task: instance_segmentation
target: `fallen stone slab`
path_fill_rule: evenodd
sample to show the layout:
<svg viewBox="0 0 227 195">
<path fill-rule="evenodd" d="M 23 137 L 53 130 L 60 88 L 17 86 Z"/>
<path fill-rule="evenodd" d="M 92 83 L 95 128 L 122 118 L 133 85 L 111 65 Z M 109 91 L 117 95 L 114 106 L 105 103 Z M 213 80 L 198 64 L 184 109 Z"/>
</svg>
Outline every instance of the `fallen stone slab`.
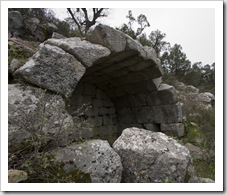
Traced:
<svg viewBox="0 0 227 195">
<path fill-rule="evenodd" d="M 153 132 L 146 130 L 133 127 L 124 130 L 121 135 L 113 144 L 113 149 L 120 155 L 123 166 L 123 182 L 131 183 L 135 183 L 172 182 L 177 182 L 181 183 L 187 181 L 188 168 L 192 163 L 192 159 L 189 151 L 186 147 L 181 145 L 175 140 L 162 133 L 158 132 Z"/>
<path fill-rule="evenodd" d="M 71 95 L 78 82 L 85 73 L 85 68 L 76 58 L 62 50 L 61 48 L 47 44 L 43 45 L 42 43 L 38 52 L 31 57 L 25 64 L 14 73 L 14 77 L 17 78 L 22 79 L 30 83 L 57 93 L 67 97 Z"/>
<path fill-rule="evenodd" d="M 67 173 L 74 172 L 75 170 L 79 170 L 87 174 L 90 174 L 91 182 L 94 183 L 117 183 L 121 182 L 122 170 L 123 170 L 120 158 L 118 154 L 112 149 L 107 141 L 99 140 L 91 140 L 83 143 L 77 144 L 71 144 L 64 148 L 57 149 L 52 152 L 57 162 L 63 164 L 64 172 Z"/>
</svg>

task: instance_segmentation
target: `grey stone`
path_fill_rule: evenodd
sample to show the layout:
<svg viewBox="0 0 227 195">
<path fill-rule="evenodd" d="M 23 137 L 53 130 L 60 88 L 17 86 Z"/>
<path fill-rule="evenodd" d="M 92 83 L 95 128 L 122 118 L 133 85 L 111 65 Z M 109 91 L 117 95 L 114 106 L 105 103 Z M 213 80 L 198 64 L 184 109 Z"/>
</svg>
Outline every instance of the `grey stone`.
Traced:
<svg viewBox="0 0 227 195">
<path fill-rule="evenodd" d="M 115 115 L 105 115 L 107 116 L 103 116 L 103 124 L 106 125 L 112 125 L 117 123 L 117 116 Z"/>
<path fill-rule="evenodd" d="M 159 89 L 160 86 L 162 82 L 162 77 L 158 77 L 160 78 L 153 79 L 153 83 L 154 83 L 157 89 Z"/>
<path fill-rule="evenodd" d="M 144 128 L 148 130 L 156 132 L 160 131 L 160 125 L 152 123 L 146 123 L 148 124 L 143 124 Z"/>
<path fill-rule="evenodd" d="M 165 84 L 161 84 L 158 89 L 158 95 L 160 100 L 163 105 L 169 104 L 173 104 L 178 102 L 178 95 L 176 91 L 173 86 L 172 86 Z"/>
<path fill-rule="evenodd" d="M 189 149 L 189 150 L 194 161 L 195 160 L 202 160 L 203 158 L 203 152 L 199 147 L 194 145 L 190 143 L 188 143 L 184 145 Z"/>
<path fill-rule="evenodd" d="M 25 63 L 25 65 L 18 69 L 14 74 L 15 77 L 23 79 L 28 82 L 38 86 L 55 92 L 68 97 L 71 95 L 75 87 L 85 72 L 84 66 L 79 62 L 71 55 L 65 52 L 61 49 L 57 47 L 46 44 L 47 45 L 42 45 L 37 53 Z"/>
<path fill-rule="evenodd" d="M 25 16 L 23 18 L 23 28 L 27 29 L 26 30 L 26 32 L 28 32 L 35 36 L 36 35 L 36 31 L 39 26 L 40 21 L 36 18 L 32 18 Z"/>
<path fill-rule="evenodd" d="M 163 124 L 163 122 L 160 126 L 160 130 L 167 135 L 179 137 L 181 137 L 185 135 L 186 135 L 186 129 L 184 124 L 182 123 L 177 123 Z"/>
<path fill-rule="evenodd" d="M 149 123 L 180 123 L 186 120 L 183 104 L 178 102 L 178 103 L 170 105 L 153 106 L 151 107 L 147 106 L 143 107 L 134 108 L 134 113 L 135 113 L 137 118 L 137 122 L 142 124 Z"/>
<path fill-rule="evenodd" d="M 215 181 L 209 178 L 201 178 L 200 176 L 199 181 L 199 183 L 215 183 Z"/>
<path fill-rule="evenodd" d="M 97 97 L 96 96 L 96 87 L 93 85 L 86 83 L 84 84 L 83 85 L 82 94 L 91 96 L 93 98 Z"/>
<path fill-rule="evenodd" d="M 58 145 L 65 145 L 73 141 L 75 137 L 76 133 L 74 126 L 72 117 L 67 113 L 65 109 L 65 105 L 64 101 L 61 96 L 48 94 L 44 90 L 32 87 L 19 84 L 10 84 L 8 87 L 8 124 L 9 150 L 12 151 L 17 150 L 24 141 L 28 140 L 32 140 L 32 136 L 39 134 L 45 138 L 42 139 L 53 140 Z"/>
<path fill-rule="evenodd" d="M 103 46 L 108 48 L 111 52 L 121 52 L 125 50 L 126 46 L 126 38 L 125 34 L 109 26 L 100 24 L 96 26 L 95 26 L 93 30 L 92 28 L 87 32 L 86 39 L 92 43 L 99 44 Z"/>
<path fill-rule="evenodd" d="M 187 85 L 185 89 L 186 94 L 187 93 L 191 92 L 192 93 L 197 93 L 198 94 L 199 93 L 199 89 L 191 85 Z"/>
<path fill-rule="evenodd" d="M 116 109 L 113 107 L 108 109 L 108 113 L 112 115 L 116 113 Z"/>
<path fill-rule="evenodd" d="M 9 68 L 9 72 L 12 74 L 19 68 L 23 65 L 16 59 L 13 59 L 10 64 Z"/>
<path fill-rule="evenodd" d="M 146 56 L 146 52 L 143 47 L 139 42 L 139 41 L 132 39 L 130 36 L 126 35 L 125 34 L 126 38 L 126 50 L 132 50 L 137 51 L 139 55 L 140 55 L 144 58 L 148 57 Z"/>
<path fill-rule="evenodd" d="M 113 149 L 120 155 L 123 168 L 123 182 L 130 183 L 137 183 L 164 182 L 177 182 L 181 183 L 186 181 L 187 178 L 188 168 L 192 163 L 192 161 L 189 150 L 184 146 L 180 145 L 177 141 L 169 137 L 162 133 L 158 132 L 153 132 L 142 129 L 134 128 L 128 128 L 123 131 L 121 135 L 113 144 Z"/>
<path fill-rule="evenodd" d="M 108 108 L 103 107 L 99 107 L 98 110 L 98 114 L 100 115 L 104 115 L 108 114 Z"/>
<path fill-rule="evenodd" d="M 204 92 L 206 93 L 201 93 L 198 95 L 198 99 L 200 102 L 209 103 L 210 103 L 215 100 L 215 98 L 213 94 L 208 92 Z"/>
<path fill-rule="evenodd" d="M 91 182 L 94 183 L 120 183 L 121 179 L 122 171 L 122 166 L 121 161 L 119 156 L 110 146 L 107 141 L 99 140 L 93 140 L 78 144 L 72 144 L 64 148 L 60 148 L 52 152 L 57 162 L 63 163 L 65 173 L 69 173 L 74 171 L 78 169 L 83 172 L 90 174 Z"/>
<path fill-rule="evenodd" d="M 106 57 L 110 55 L 110 50 L 100 45 L 94 44 L 91 43 L 85 40 L 82 40 L 78 37 L 72 37 L 74 38 L 55 39 L 49 39 L 44 43 L 47 44 L 54 45 L 59 47 L 61 48 L 72 55 L 78 60 L 85 66 L 88 68 L 92 66 L 94 62 L 101 58 Z"/>
<path fill-rule="evenodd" d="M 56 32 L 53 32 L 52 37 L 54 39 L 62 39 L 66 38 L 66 37 Z"/>
</svg>

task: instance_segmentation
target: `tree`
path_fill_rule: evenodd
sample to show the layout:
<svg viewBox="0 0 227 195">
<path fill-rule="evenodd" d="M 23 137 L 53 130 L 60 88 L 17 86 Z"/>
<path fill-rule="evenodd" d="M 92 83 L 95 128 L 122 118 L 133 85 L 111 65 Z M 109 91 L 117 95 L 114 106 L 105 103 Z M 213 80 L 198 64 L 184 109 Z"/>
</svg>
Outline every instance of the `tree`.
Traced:
<svg viewBox="0 0 227 195">
<path fill-rule="evenodd" d="M 187 58 L 186 54 L 183 52 L 182 51 L 182 46 L 178 44 L 176 44 L 172 47 L 171 47 L 169 52 L 164 52 L 164 53 L 161 58 L 161 61 L 163 65 L 164 70 L 173 74 L 179 79 L 181 79 L 184 75 L 186 71 L 190 69 L 191 65 L 191 63 Z"/>
<path fill-rule="evenodd" d="M 158 57 L 161 57 L 161 52 L 166 51 L 169 49 L 170 45 L 170 43 L 163 40 L 165 38 L 166 34 L 161 32 L 161 31 L 157 29 L 157 30 L 151 32 L 149 36 L 149 40 L 151 45 L 151 47 L 153 47 L 156 52 Z"/>
<path fill-rule="evenodd" d="M 70 15 L 72 19 L 75 23 L 78 31 L 79 31 L 80 36 L 85 36 L 88 31 L 90 27 L 96 24 L 98 18 L 105 17 L 107 16 L 107 8 L 93 8 L 89 10 L 90 9 L 82 8 L 77 8 L 74 10 L 70 9 L 72 8 L 67 8 L 68 12 Z"/>
<path fill-rule="evenodd" d="M 134 39 L 139 39 L 140 34 L 142 37 L 143 35 L 143 38 L 147 36 L 143 34 L 142 33 L 146 27 L 149 27 L 150 25 L 148 21 L 146 16 L 142 14 L 140 14 L 136 19 L 132 16 L 132 12 L 130 9 L 127 16 L 125 17 L 129 19 L 128 25 L 124 23 L 120 28 L 116 28 L 119 30 L 130 36 Z M 138 26 L 136 30 L 133 29 L 134 24 L 136 24 Z"/>
</svg>

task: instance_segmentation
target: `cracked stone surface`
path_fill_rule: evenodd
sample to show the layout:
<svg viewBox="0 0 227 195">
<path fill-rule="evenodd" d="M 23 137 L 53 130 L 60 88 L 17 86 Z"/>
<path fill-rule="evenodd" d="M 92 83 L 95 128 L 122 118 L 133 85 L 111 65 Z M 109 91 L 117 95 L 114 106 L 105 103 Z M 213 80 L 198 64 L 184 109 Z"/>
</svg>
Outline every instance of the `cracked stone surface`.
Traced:
<svg viewBox="0 0 227 195">
<path fill-rule="evenodd" d="M 123 174 L 123 181 L 131 183 L 158 182 L 186 182 L 186 178 L 188 170 L 189 165 L 191 165 L 192 161 L 189 150 L 184 146 L 181 145 L 171 138 L 162 133 L 158 132 L 153 132 L 133 127 L 132 128 L 128 128 L 123 131 L 121 136 L 114 142 L 113 147 L 116 152 L 120 155 L 124 169 Z"/>
<path fill-rule="evenodd" d="M 91 181 L 93 183 L 118 183 L 121 181 L 122 171 L 122 166 L 121 162 L 120 157 L 110 146 L 107 141 L 99 140 L 91 140 L 80 144 L 72 144 L 64 148 L 56 149 L 53 153 L 55 157 L 58 162 L 64 163 L 64 169 L 66 173 L 72 172 L 78 169 L 86 173 L 90 173 Z"/>
</svg>

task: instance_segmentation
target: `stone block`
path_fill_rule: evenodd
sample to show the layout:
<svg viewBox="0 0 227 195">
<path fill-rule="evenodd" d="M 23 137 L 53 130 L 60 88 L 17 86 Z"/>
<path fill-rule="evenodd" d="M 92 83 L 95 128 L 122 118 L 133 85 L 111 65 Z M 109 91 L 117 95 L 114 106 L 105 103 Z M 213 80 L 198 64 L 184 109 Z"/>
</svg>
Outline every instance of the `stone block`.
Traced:
<svg viewBox="0 0 227 195">
<path fill-rule="evenodd" d="M 85 95 L 91 96 L 93 98 L 97 97 L 96 96 L 96 87 L 95 86 L 88 83 L 84 83 L 86 84 L 83 84 L 82 94 Z"/>
<path fill-rule="evenodd" d="M 172 123 L 170 124 L 161 124 L 160 127 L 161 132 L 166 133 L 164 134 L 174 136 L 178 137 L 181 137 L 185 135 L 186 133 L 186 129 L 183 123 Z"/>
<path fill-rule="evenodd" d="M 108 48 L 110 51 L 114 53 L 124 51 L 126 46 L 126 38 L 125 34 L 109 26 L 108 26 L 100 24 L 93 29 L 90 29 L 87 34 L 86 37 L 86 39 L 92 43 L 100 44 L 101 45 Z"/>
<path fill-rule="evenodd" d="M 103 100 L 101 99 L 93 99 L 92 101 L 92 105 L 95 107 L 102 107 L 103 105 Z"/>
<path fill-rule="evenodd" d="M 47 44 L 45 45 L 41 45 L 39 51 L 35 54 L 21 67 L 14 73 L 14 77 L 22 79 L 37 86 L 50 90 L 67 97 L 70 97 L 74 90 L 77 84 L 85 72 L 85 67 L 73 56 L 67 53 L 60 48 L 52 45 Z"/>
<path fill-rule="evenodd" d="M 129 109 L 125 108 L 118 111 L 118 122 L 120 123 L 124 123 L 131 124 L 136 123 L 136 115 L 133 111 L 132 109 L 128 108 Z"/>
<path fill-rule="evenodd" d="M 170 105 L 154 106 L 150 106 L 152 107 L 145 106 L 147 107 L 134 108 L 137 118 L 137 122 L 142 124 L 149 123 L 180 123 L 184 121 L 186 117 L 184 112 L 184 108 L 182 103 L 179 103 Z"/>
<path fill-rule="evenodd" d="M 109 108 L 114 106 L 110 99 L 107 97 L 104 99 L 103 100 L 103 106 Z"/>
<path fill-rule="evenodd" d="M 158 132 L 160 131 L 160 125 L 159 124 L 151 123 L 146 123 L 148 124 L 143 124 L 143 125 L 145 128 L 146 129 L 151 131 Z"/>
<path fill-rule="evenodd" d="M 108 108 L 103 107 L 99 107 L 98 110 L 98 114 L 99 116 L 108 114 Z"/>
<path fill-rule="evenodd" d="M 96 92 L 96 97 L 97 99 L 101 99 L 107 95 L 102 91 L 103 90 L 97 89 Z"/>
<path fill-rule="evenodd" d="M 116 109 L 113 107 L 112 107 L 108 109 L 108 113 L 112 115 L 115 114 L 116 114 Z"/>
<path fill-rule="evenodd" d="M 105 115 L 107 116 L 103 116 L 103 125 L 112 125 L 117 123 L 117 116 L 115 115 Z"/>
<path fill-rule="evenodd" d="M 174 87 L 166 84 L 161 84 L 159 88 L 158 89 L 157 93 L 160 100 L 163 106 L 164 105 L 177 103 L 178 99 L 178 95 Z"/>
<path fill-rule="evenodd" d="M 60 47 L 61 48 L 65 51 L 71 54 L 76 58 L 88 68 L 92 66 L 94 62 L 100 59 L 101 58 L 106 57 L 110 55 L 110 50 L 105 47 L 101 46 L 102 45 L 93 44 L 85 40 L 81 40 L 81 38 L 77 37 L 71 37 L 73 38 L 61 39 L 49 39 L 44 43 Z"/>
</svg>

